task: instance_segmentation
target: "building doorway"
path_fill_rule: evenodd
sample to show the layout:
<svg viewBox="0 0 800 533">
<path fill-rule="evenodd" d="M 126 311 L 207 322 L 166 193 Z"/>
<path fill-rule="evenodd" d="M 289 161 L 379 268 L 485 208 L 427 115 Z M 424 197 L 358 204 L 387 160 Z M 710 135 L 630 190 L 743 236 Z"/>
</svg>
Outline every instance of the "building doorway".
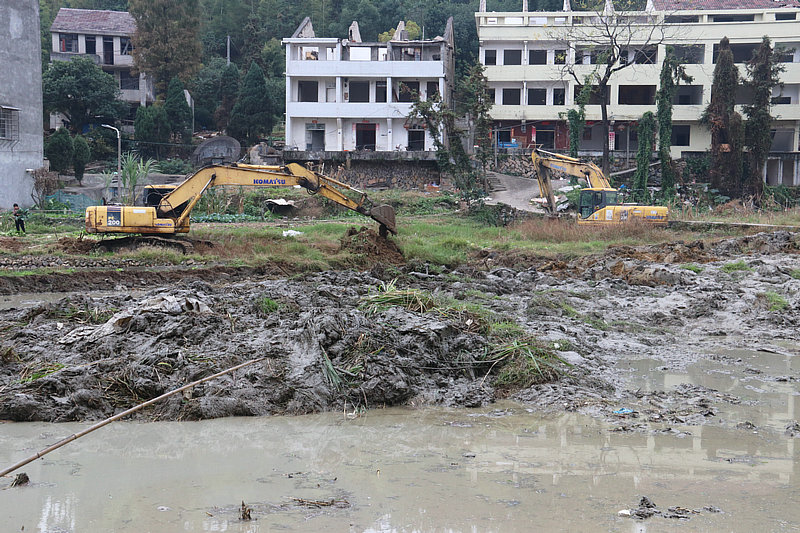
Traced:
<svg viewBox="0 0 800 533">
<path fill-rule="evenodd" d="M 306 123 L 306 151 L 325 151 L 325 125 L 320 123 Z"/>
<path fill-rule="evenodd" d="M 377 124 L 373 123 L 356 123 L 356 150 L 365 150 L 376 151 L 376 136 Z"/>
</svg>

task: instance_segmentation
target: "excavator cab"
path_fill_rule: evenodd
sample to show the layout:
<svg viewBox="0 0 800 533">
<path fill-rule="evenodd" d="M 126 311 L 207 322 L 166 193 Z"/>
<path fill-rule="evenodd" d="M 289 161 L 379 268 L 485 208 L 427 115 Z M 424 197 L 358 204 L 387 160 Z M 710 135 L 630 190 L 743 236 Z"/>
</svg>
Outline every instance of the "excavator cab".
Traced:
<svg viewBox="0 0 800 533">
<path fill-rule="evenodd" d="M 586 219 L 599 210 L 607 206 L 617 205 L 621 205 L 620 198 L 620 193 L 616 190 L 600 190 L 591 188 L 581 190 L 579 201 L 579 209 L 580 217 Z"/>
</svg>

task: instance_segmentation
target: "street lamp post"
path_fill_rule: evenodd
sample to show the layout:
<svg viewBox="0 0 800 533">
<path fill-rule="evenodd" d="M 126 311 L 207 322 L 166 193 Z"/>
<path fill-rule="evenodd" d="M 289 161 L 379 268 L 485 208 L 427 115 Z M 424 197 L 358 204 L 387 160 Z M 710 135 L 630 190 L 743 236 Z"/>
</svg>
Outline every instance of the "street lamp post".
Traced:
<svg viewBox="0 0 800 533">
<path fill-rule="evenodd" d="M 115 131 L 117 136 L 118 153 L 117 164 L 117 174 L 119 177 L 121 170 L 121 137 L 120 130 L 113 126 L 105 124 L 101 124 L 102 127 L 110 129 Z"/>
</svg>

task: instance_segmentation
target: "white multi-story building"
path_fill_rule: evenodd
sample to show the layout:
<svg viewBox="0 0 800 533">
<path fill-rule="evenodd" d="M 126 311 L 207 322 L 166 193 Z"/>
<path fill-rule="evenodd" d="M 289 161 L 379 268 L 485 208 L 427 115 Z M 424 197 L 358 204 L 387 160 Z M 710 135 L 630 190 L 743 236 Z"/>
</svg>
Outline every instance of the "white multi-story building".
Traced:
<svg viewBox="0 0 800 533">
<path fill-rule="evenodd" d="M 602 48 L 602 40 L 577 42 L 575 36 L 591 33 L 581 29 L 609 17 L 624 18 L 636 36 L 623 54 L 633 64 L 615 73 L 609 82 L 608 113 L 613 125 L 607 132 L 602 126 L 600 105 L 588 105 L 586 109 L 587 127 L 582 137 L 581 151 L 600 151 L 605 134 L 618 155 L 633 154 L 636 149 L 636 123 L 645 111 L 655 111 L 655 97 L 666 46 L 673 46 L 693 80 L 680 86 L 673 107 L 672 157 L 707 151 L 710 147 L 710 131 L 699 120 L 710 99 L 717 50 L 722 37 L 728 37 L 734 57 L 742 75 L 746 75 L 745 64 L 765 35 L 787 50 L 783 55 L 785 71 L 780 75 L 784 85 L 773 92 L 775 97 L 772 152 L 766 168 L 766 180 L 771 184 L 800 185 L 800 167 L 798 163 L 800 135 L 800 3 L 796 0 L 649 0 L 645 12 L 614 12 L 608 0 L 603 13 L 570 10 L 569 0 L 565 0 L 563 10 L 555 12 L 529 12 L 525 0 L 521 12 L 487 12 L 487 0 L 481 0 L 479 11 L 475 14 L 480 44 L 480 58 L 495 99 L 491 114 L 499 129 L 498 140 L 503 146 L 528 147 L 535 143 L 549 149 L 566 150 L 570 146 L 565 113 L 573 107 L 578 83 L 568 71 L 569 65 L 580 80 L 598 68 L 593 64 Z M 747 104 L 752 97 L 743 90 L 737 95 L 737 104 Z"/>
<path fill-rule="evenodd" d="M 61 8 L 51 26 L 52 46 L 50 55 L 52 61 L 68 61 L 76 57 L 90 57 L 106 72 L 112 74 L 117 82 L 121 92 L 120 99 L 131 104 L 130 121 L 134 115 L 137 107 L 149 105 L 156 99 L 152 79 L 143 73 L 132 74 L 133 62 L 131 38 L 136 30 L 135 20 L 128 12 L 100 10 Z M 60 126 L 59 117 L 51 117 L 51 127 Z"/>
<path fill-rule="evenodd" d="M 440 94 L 444 105 L 450 105 L 454 79 L 452 18 L 448 20 L 444 35 L 430 40 L 409 40 L 402 21 L 390 42 L 362 42 L 356 21 L 351 25 L 348 38 L 316 38 L 310 19 L 306 18 L 291 37 L 283 40 L 286 47 L 286 150 L 315 152 L 372 151 L 420 152 L 434 150 L 431 136 L 421 124 L 410 123 L 407 119 L 412 106 L 412 94 L 417 92 L 423 100 L 435 94 Z"/>
</svg>

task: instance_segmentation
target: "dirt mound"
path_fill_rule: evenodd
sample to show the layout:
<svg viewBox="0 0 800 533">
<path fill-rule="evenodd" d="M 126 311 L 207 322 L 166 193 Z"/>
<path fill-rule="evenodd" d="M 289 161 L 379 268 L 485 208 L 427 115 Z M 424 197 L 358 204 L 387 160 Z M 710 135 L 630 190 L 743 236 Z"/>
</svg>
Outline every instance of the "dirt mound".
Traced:
<svg viewBox="0 0 800 533">
<path fill-rule="evenodd" d="M 0 248 L 10 251 L 15 252 L 20 250 L 23 246 L 23 242 L 17 239 L 10 237 L 0 237 Z"/>
<path fill-rule="evenodd" d="M 91 252 L 95 245 L 95 241 L 69 237 L 61 237 L 57 242 L 55 246 L 56 250 L 69 254 L 87 254 Z"/>
<path fill-rule="evenodd" d="M 342 238 L 341 243 L 340 250 L 349 252 L 365 256 L 368 260 L 378 261 L 391 264 L 403 264 L 405 260 L 400 249 L 394 241 L 388 238 L 381 237 L 378 233 L 366 227 L 361 227 L 359 230 L 354 227 L 350 227 Z"/>
</svg>

